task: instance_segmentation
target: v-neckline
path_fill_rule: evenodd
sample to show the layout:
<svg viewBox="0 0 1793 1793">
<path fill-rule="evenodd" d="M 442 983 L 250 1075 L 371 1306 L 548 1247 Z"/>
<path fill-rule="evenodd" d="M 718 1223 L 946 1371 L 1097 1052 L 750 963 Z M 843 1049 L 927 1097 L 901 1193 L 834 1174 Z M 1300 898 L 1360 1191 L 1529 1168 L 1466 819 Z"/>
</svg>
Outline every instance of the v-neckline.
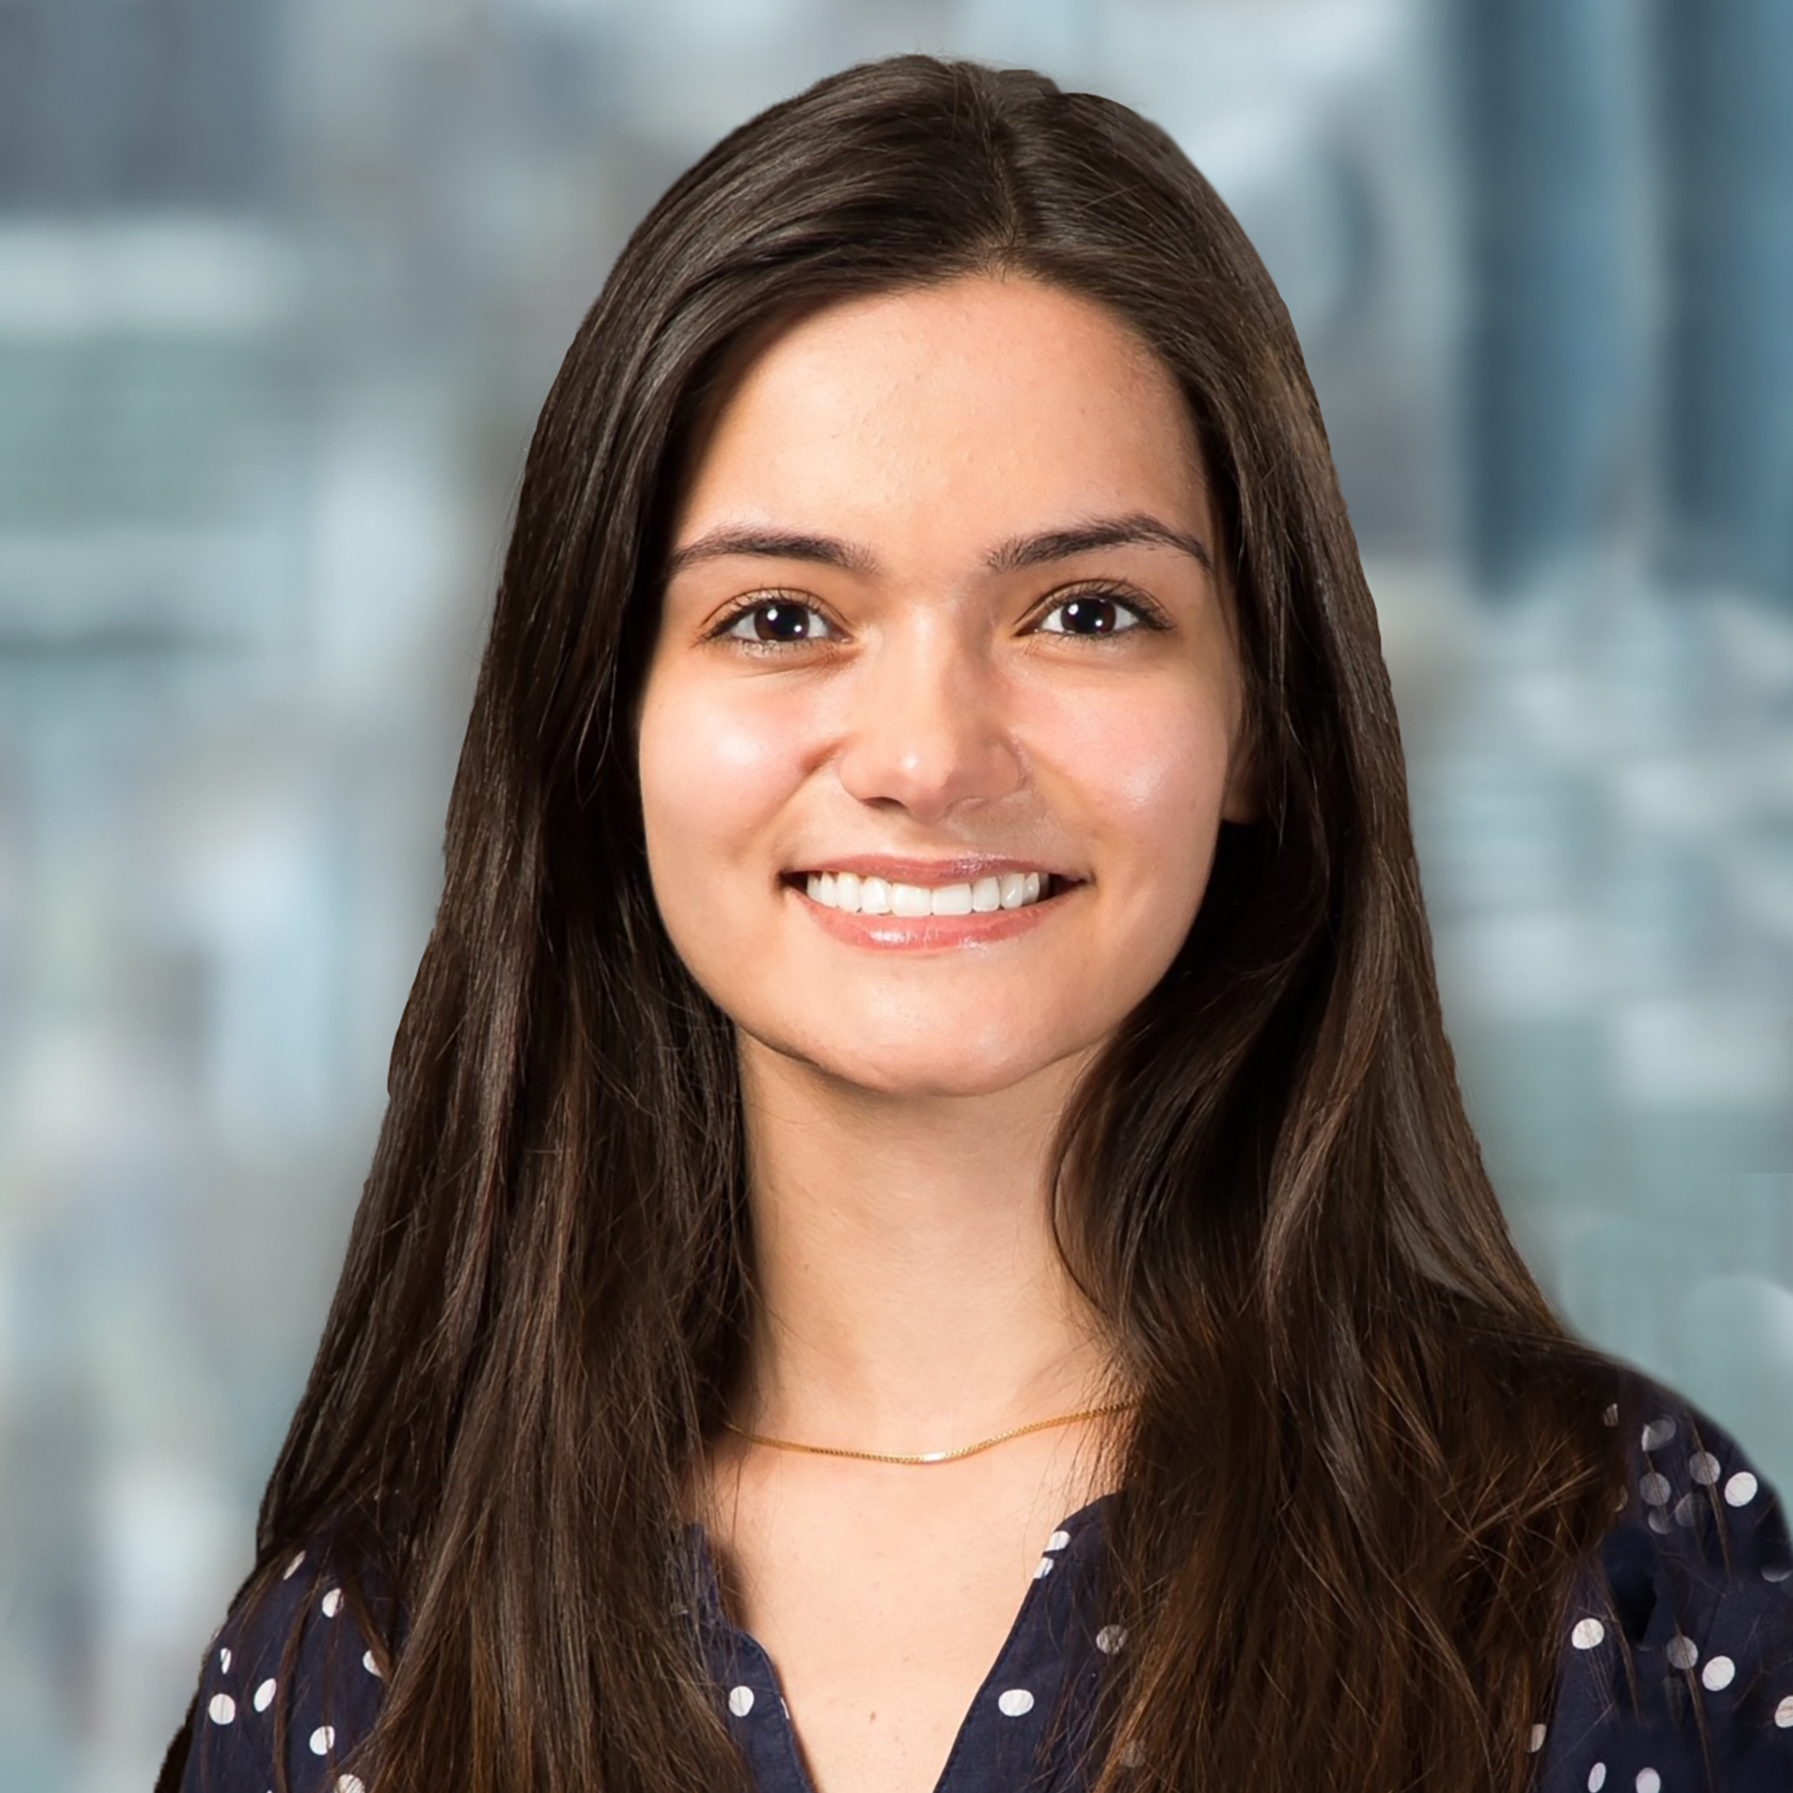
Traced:
<svg viewBox="0 0 1793 1793">
<path fill-rule="evenodd" d="M 1056 1656 L 1028 1667 L 1043 1604 L 1068 1599 L 1058 1574 L 1059 1564 L 1081 1568 L 1087 1559 L 1086 1533 L 1102 1534 L 1106 1515 L 1118 1496 L 1111 1491 L 1095 1497 L 1054 1526 L 999 1649 L 958 1724 L 931 1793 L 958 1793 L 964 1760 L 980 1739 L 1016 1768 L 1033 1766 L 1043 1723 L 1050 1722 L 1061 1700 L 1077 1639 L 1063 1635 L 1041 1641 L 1058 1646 Z M 724 1701 L 758 1793 L 817 1793 L 799 1747 L 795 1721 L 786 1702 L 776 1664 L 759 1640 L 727 1614 L 714 1552 L 704 1526 L 694 1521 L 684 1533 L 697 1617 L 705 1635 L 707 1661 L 727 1689 Z M 989 1781 L 990 1785 L 1022 1785 L 1019 1776 Z M 762 1695 L 775 1710 L 760 1710 Z M 995 1767 L 987 1756 L 978 1766 Z M 1073 1568 L 1072 1581 L 1085 1581 Z"/>
</svg>

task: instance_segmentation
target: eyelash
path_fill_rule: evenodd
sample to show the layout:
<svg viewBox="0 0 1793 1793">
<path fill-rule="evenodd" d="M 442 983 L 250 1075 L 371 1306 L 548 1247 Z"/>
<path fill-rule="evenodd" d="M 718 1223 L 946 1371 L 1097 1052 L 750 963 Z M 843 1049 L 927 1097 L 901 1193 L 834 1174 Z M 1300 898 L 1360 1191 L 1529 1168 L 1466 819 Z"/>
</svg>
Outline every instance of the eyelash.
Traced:
<svg viewBox="0 0 1793 1793">
<path fill-rule="evenodd" d="M 1167 613 L 1153 600 L 1131 585 L 1096 582 L 1054 593 L 1030 631 L 1039 633 L 1046 617 L 1074 602 L 1081 600 L 1104 600 L 1132 613 L 1136 620 L 1131 627 L 1114 633 L 1130 633 L 1135 629 L 1162 633 L 1171 626 Z M 1106 639 L 1111 637 L 1096 635 L 1085 639 Z M 1053 631 L 1067 634 L 1071 631 Z"/>
<path fill-rule="evenodd" d="M 1171 627 L 1167 615 L 1155 602 L 1131 586 L 1096 583 L 1054 593 L 1026 633 L 1055 633 L 1075 639 L 1104 640 L 1139 629 L 1159 633 Z M 1079 635 L 1071 630 L 1044 631 L 1043 620 L 1075 601 L 1093 599 L 1107 601 L 1134 615 L 1134 624 L 1106 635 Z M 709 633 L 709 640 L 730 639 L 734 630 L 755 614 L 782 606 L 806 612 L 832 630 L 836 627 L 815 604 L 803 599 L 771 593 L 743 602 L 724 615 Z M 779 653 L 788 648 L 809 645 L 812 638 L 805 637 L 787 641 L 761 640 L 743 636 L 732 636 L 738 645 L 754 652 Z M 839 637 L 826 636 L 813 639 L 828 641 Z"/>
<path fill-rule="evenodd" d="M 831 631 L 836 627 L 815 604 L 799 598 L 776 593 L 759 596 L 739 604 L 722 617 L 709 633 L 708 640 L 726 640 L 741 623 L 761 612 L 781 608 L 803 611 L 825 623 Z M 808 637 L 791 641 L 761 640 L 743 636 L 735 638 L 736 644 L 750 651 L 776 653 L 788 648 L 810 644 Z"/>
</svg>

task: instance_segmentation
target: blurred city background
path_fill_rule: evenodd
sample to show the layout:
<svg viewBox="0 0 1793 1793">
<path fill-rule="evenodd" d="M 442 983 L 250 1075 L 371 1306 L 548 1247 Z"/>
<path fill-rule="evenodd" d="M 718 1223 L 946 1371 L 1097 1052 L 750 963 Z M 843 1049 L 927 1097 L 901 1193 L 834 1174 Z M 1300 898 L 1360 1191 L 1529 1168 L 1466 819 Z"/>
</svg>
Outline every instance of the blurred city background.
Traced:
<svg viewBox="0 0 1793 1793">
<path fill-rule="evenodd" d="M 251 1549 L 252 1512 L 308 1363 L 382 1106 L 385 1056 L 436 898 L 443 808 L 526 434 L 564 348 L 626 232 L 677 171 L 750 112 L 850 60 L 913 47 L 1027 64 L 1129 101 L 1170 129 L 1233 205 L 1280 283 L 1304 340 L 1379 603 L 1401 706 L 1449 1019 L 1470 1100 L 1522 1245 L 1573 1324 L 1703 1403 L 1793 1490 L 1793 7 L 1780 0 L 235 0 L 231 0 L 0 0 L 0 1738 L 0 1793 L 144 1789 Z"/>
</svg>

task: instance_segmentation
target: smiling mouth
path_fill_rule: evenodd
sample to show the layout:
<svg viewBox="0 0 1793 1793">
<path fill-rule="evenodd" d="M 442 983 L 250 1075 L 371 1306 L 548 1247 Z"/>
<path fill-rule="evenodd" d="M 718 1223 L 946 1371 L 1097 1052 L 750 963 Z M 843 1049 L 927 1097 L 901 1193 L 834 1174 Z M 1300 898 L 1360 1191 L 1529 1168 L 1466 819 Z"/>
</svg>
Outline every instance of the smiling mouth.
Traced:
<svg viewBox="0 0 1793 1793">
<path fill-rule="evenodd" d="M 1024 909 L 1053 896 L 1069 885 L 1050 873 L 1012 871 L 949 884 L 923 885 L 846 872 L 820 871 L 801 875 L 791 881 L 819 906 L 847 913 L 915 918 L 985 914 Z"/>
</svg>

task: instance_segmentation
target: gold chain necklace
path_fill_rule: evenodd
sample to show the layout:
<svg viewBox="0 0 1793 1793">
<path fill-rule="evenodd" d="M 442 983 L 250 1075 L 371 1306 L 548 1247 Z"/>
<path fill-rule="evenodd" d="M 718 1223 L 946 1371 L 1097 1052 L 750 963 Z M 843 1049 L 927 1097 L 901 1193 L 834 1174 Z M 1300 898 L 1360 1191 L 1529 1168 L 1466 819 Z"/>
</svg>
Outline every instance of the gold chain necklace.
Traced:
<svg viewBox="0 0 1793 1793">
<path fill-rule="evenodd" d="M 929 1466 L 962 1460 L 1023 1436 L 1128 1411 L 1136 1404 L 1132 1402 L 1116 1402 L 1016 1427 L 968 1445 L 952 1449 L 910 1454 L 886 1453 L 809 1444 L 762 1435 L 742 1428 L 724 1418 L 723 1428 L 750 1443 L 786 1451 L 885 1464 L 916 1466 Z"/>
</svg>

